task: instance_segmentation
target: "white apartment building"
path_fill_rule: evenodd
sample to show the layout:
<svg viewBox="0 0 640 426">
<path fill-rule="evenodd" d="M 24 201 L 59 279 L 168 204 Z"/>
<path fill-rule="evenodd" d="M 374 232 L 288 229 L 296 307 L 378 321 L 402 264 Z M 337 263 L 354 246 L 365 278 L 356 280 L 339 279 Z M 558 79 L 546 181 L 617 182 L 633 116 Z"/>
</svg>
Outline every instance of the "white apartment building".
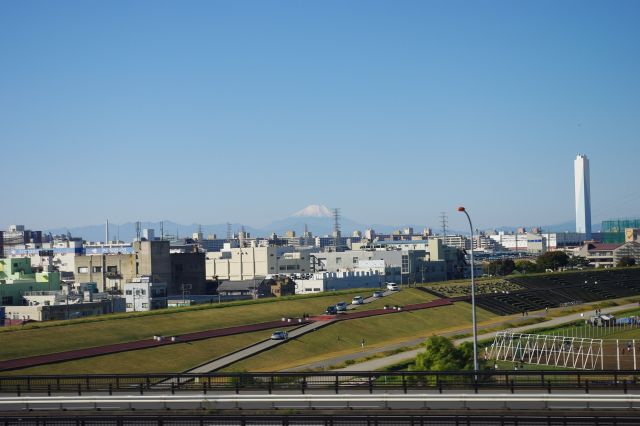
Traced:
<svg viewBox="0 0 640 426">
<path fill-rule="evenodd" d="M 167 283 L 161 282 L 153 282 L 152 278 L 148 276 L 144 276 L 139 278 L 135 278 L 124 284 L 124 288 L 126 303 L 126 312 L 138 312 L 166 308 L 167 306 Z"/>
</svg>

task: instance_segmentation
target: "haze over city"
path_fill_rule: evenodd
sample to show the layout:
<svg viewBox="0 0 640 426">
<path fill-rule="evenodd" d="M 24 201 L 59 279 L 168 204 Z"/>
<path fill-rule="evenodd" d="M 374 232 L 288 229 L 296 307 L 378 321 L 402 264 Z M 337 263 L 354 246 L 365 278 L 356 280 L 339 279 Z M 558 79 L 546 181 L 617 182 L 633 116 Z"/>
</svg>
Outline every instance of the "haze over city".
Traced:
<svg viewBox="0 0 640 426">
<path fill-rule="evenodd" d="M 0 7 L 0 100 L 3 176 L 16 185 L 10 209 L 0 209 L 0 227 L 19 222 L 41 229 L 112 222 L 172 220 L 181 223 L 243 223 L 258 227 L 286 217 L 310 204 L 340 207 L 345 216 L 362 223 L 437 225 L 440 211 L 448 211 L 452 228 L 464 228 L 463 218 L 453 212 L 460 203 L 470 208 L 478 227 L 557 224 L 573 219 L 573 157 L 583 152 L 591 159 L 591 186 L 594 224 L 605 218 L 638 215 L 640 198 L 636 182 L 640 127 L 640 60 L 638 54 L 640 3 L 632 1 L 450 2 L 251 2 L 72 2 L 62 2 L 4 2 Z"/>
</svg>

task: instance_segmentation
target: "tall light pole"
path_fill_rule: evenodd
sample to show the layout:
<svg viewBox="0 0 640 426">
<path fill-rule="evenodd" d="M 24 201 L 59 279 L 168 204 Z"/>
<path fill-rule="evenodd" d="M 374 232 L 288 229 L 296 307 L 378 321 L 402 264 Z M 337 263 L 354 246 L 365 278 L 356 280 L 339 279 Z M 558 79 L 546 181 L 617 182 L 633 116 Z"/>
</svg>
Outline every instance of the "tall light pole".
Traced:
<svg viewBox="0 0 640 426">
<path fill-rule="evenodd" d="M 464 207 L 460 206 L 457 210 L 464 213 L 468 220 L 470 228 L 471 234 L 471 250 L 470 255 L 471 287 L 472 317 L 473 339 L 473 345 L 474 369 L 476 372 L 479 370 L 478 361 L 477 336 L 476 306 L 475 303 L 475 292 L 474 269 L 474 250 L 473 246 L 474 236 L 473 228 L 471 219 L 468 213 Z"/>
</svg>

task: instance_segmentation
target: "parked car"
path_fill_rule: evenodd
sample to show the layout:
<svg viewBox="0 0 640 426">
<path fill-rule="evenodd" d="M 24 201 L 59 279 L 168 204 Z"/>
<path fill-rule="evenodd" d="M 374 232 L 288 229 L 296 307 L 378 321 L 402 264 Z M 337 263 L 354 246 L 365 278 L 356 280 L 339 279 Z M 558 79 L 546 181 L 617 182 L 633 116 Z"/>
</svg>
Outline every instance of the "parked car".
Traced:
<svg viewBox="0 0 640 426">
<path fill-rule="evenodd" d="M 373 293 L 373 297 L 376 298 L 380 298 L 384 296 L 384 292 L 382 291 L 376 291 Z"/>
<path fill-rule="evenodd" d="M 387 283 L 387 289 L 391 291 L 399 291 L 400 289 L 399 285 L 391 282 L 392 283 Z"/>
<path fill-rule="evenodd" d="M 285 331 L 277 331 L 273 333 L 270 338 L 272 340 L 287 340 L 288 338 L 288 333 Z"/>
<path fill-rule="evenodd" d="M 338 311 L 335 305 L 331 305 L 326 308 L 325 313 L 330 315 L 334 315 L 338 313 Z"/>
<path fill-rule="evenodd" d="M 356 296 L 354 297 L 353 298 L 351 303 L 354 305 L 357 305 L 364 304 L 364 298 L 361 296 Z"/>
<path fill-rule="evenodd" d="M 336 308 L 338 312 L 343 312 L 347 311 L 347 306 L 348 306 L 346 302 L 340 302 L 336 304 Z"/>
</svg>

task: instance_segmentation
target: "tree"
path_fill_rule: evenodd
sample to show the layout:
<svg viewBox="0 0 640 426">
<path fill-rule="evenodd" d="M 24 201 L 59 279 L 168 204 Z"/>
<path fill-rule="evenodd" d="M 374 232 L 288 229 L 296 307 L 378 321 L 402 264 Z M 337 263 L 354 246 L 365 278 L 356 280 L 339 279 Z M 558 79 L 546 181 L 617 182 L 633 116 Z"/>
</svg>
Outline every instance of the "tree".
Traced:
<svg viewBox="0 0 640 426">
<path fill-rule="evenodd" d="M 569 259 L 568 255 L 564 252 L 560 251 L 550 251 L 552 252 L 547 252 L 539 256 L 536 260 L 537 265 L 541 270 L 545 271 L 548 269 L 555 270 L 567 266 Z"/>
<path fill-rule="evenodd" d="M 499 260 L 494 260 L 490 262 L 483 265 L 483 270 L 486 274 L 491 275 L 497 275 L 502 276 L 511 274 L 515 269 L 515 262 L 511 259 L 501 259 Z"/>
<path fill-rule="evenodd" d="M 412 370 L 417 371 L 447 371 L 472 370 L 474 366 L 473 359 L 473 345 L 468 342 L 463 343 L 460 347 L 456 348 L 450 339 L 440 336 L 432 336 L 423 343 L 425 349 L 417 355 Z"/>
<path fill-rule="evenodd" d="M 515 261 L 515 269 L 520 272 L 524 274 L 528 273 L 532 273 L 539 272 L 539 266 L 535 263 L 529 260 L 521 259 Z"/>
<path fill-rule="evenodd" d="M 585 257 L 579 256 L 573 256 L 569 258 L 568 262 L 568 266 L 577 267 L 585 267 L 589 265 L 589 261 Z"/>
<path fill-rule="evenodd" d="M 636 264 L 635 258 L 634 258 L 630 256 L 625 256 L 621 257 L 617 265 L 619 267 L 626 267 L 635 266 Z"/>
</svg>

